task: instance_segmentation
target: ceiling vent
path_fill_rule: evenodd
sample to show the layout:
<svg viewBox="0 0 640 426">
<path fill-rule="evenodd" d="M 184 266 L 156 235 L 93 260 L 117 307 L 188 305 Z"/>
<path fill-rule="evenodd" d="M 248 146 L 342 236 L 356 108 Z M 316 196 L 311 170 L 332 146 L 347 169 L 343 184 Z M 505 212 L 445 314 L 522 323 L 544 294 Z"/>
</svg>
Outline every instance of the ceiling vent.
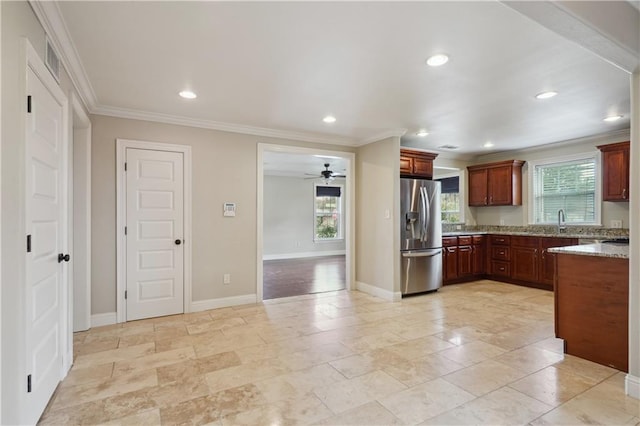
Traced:
<svg viewBox="0 0 640 426">
<path fill-rule="evenodd" d="M 438 147 L 440 149 L 451 150 L 455 150 L 459 148 L 458 146 L 446 144 Z"/>
<path fill-rule="evenodd" d="M 45 62 L 47 67 L 57 82 L 59 83 L 60 62 L 59 58 L 54 49 L 48 37 L 46 39 L 46 60 Z"/>
</svg>

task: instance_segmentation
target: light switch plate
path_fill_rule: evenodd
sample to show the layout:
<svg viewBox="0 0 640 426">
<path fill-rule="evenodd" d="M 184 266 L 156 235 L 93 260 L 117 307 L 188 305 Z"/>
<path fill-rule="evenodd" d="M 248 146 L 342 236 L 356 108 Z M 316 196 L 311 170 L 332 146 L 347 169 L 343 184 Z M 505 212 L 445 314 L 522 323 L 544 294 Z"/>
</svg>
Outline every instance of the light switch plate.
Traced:
<svg viewBox="0 0 640 426">
<path fill-rule="evenodd" d="M 622 220 L 611 220 L 610 222 L 611 228 L 622 228 Z"/>
<path fill-rule="evenodd" d="M 224 203 L 223 208 L 223 216 L 228 217 L 234 217 L 236 212 L 236 204 L 234 203 Z"/>
</svg>

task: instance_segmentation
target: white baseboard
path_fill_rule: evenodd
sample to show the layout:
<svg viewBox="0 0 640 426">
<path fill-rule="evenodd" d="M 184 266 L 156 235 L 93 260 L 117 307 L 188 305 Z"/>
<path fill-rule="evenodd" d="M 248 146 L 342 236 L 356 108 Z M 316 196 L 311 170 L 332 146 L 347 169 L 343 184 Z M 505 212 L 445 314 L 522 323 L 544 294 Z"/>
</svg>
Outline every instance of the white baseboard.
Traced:
<svg viewBox="0 0 640 426">
<path fill-rule="evenodd" d="M 226 307 L 257 303 L 257 294 L 248 294 L 246 295 L 229 297 L 214 299 L 210 299 L 199 301 L 193 301 L 191 304 L 191 312 L 196 312 Z"/>
<path fill-rule="evenodd" d="M 91 315 L 91 327 L 96 327 L 108 325 L 116 324 L 116 319 L 117 317 L 115 312 L 108 313 L 96 314 Z"/>
<path fill-rule="evenodd" d="M 263 255 L 263 260 L 270 260 L 293 259 L 300 258 L 319 257 L 326 256 L 345 255 L 347 251 L 343 250 L 335 250 L 333 251 L 304 252 L 293 253 L 277 254 L 267 255 Z"/>
<path fill-rule="evenodd" d="M 632 375 L 628 373 L 625 378 L 625 391 L 627 395 L 640 400 L 640 378 Z"/>
<path fill-rule="evenodd" d="M 388 301 L 394 301 L 392 302 L 400 301 L 402 296 L 400 292 L 394 292 L 377 287 L 363 282 L 356 281 L 356 288 L 357 290 Z"/>
</svg>

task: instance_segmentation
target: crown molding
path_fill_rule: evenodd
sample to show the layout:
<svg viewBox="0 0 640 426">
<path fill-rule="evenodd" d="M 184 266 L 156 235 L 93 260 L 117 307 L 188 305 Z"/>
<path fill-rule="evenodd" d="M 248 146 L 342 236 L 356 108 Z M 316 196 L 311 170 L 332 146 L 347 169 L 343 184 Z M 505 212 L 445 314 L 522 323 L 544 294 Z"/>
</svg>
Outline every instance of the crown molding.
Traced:
<svg viewBox="0 0 640 426">
<path fill-rule="evenodd" d="M 208 120 L 191 118 L 187 117 L 137 110 L 102 106 L 97 106 L 90 112 L 94 114 L 114 117 L 148 121 L 192 127 L 216 130 L 228 132 L 245 134 L 265 137 L 301 141 L 306 142 L 348 146 L 352 147 L 357 146 L 355 140 L 341 137 L 335 137 L 326 135 L 284 130 L 279 130 L 267 128 Z"/>
<path fill-rule="evenodd" d="M 366 145 L 370 143 L 376 142 L 390 137 L 402 137 L 408 130 L 404 128 L 397 128 L 395 129 L 390 129 L 366 138 L 359 140 L 355 146 L 361 146 Z"/>
<path fill-rule="evenodd" d="M 59 56 L 63 65 L 69 76 L 75 88 L 87 109 L 91 111 L 97 103 L 95 93 L 86 73 L 63 18 L 57 2 L 53 1 L 42 1 L 28 0 L 36 16 L 40 22 Z"/>
</svg>

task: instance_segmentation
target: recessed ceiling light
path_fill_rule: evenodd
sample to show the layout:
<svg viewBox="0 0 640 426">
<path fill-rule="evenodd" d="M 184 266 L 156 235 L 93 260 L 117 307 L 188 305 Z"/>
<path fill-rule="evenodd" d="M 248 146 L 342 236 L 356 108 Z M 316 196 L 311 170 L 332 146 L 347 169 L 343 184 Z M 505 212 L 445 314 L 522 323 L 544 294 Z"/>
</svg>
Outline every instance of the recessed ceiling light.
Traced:
<svg viewBox="0 0 640 426">
<path fill-rule="evenodd" d="M 613 122 L 618 120 L 624 117 L 621 115 L 615 115 L 613 116 L 609 116 L 605 118 L 604 117 L 604 121 L 609 122 Z"/>
<path fill-rule="evenodd" d="M 494 146 L 494 144 L 492 142 L 488 141 L 483 145 L 483 147 L 488 148 L 490 148 Z"/>
<path fill-rule="evenodd" d="M 443 65 L 448 62 L 449 58 L 446 54 L 437 54 L 428 58 L 426 62 L 429 66 L 435 67 Z"/>
<path fill-rule="evenodd" d="M 336 122 L 336 118 L 334 116 L 330 115 L 323 117 L 323 122 L 328 123 L 332 123 Z"/>
<path fill-rule="evenodd" d="M 420 129 L 417 133 L 416 131 L 416 136 L 423 137 L 427 136 L 429 133 L 424 129 Z"/>
<path fill-rule="evenodd" d="M 543 92 L 539 93 L 536 95 L 534 96 L 538 99 L 546 99 L 551 98 L 557 95 L 558 93 L 554 91 L 545 91 L 547 92 Z"/>
<path fill-rule="evenodd" d="M 194 99 L 198 96 L 193 92 L 188 90 L 184 90 L 184 91 L 179 92 L 179 96 L 186 99 Z"/>
</svg>

